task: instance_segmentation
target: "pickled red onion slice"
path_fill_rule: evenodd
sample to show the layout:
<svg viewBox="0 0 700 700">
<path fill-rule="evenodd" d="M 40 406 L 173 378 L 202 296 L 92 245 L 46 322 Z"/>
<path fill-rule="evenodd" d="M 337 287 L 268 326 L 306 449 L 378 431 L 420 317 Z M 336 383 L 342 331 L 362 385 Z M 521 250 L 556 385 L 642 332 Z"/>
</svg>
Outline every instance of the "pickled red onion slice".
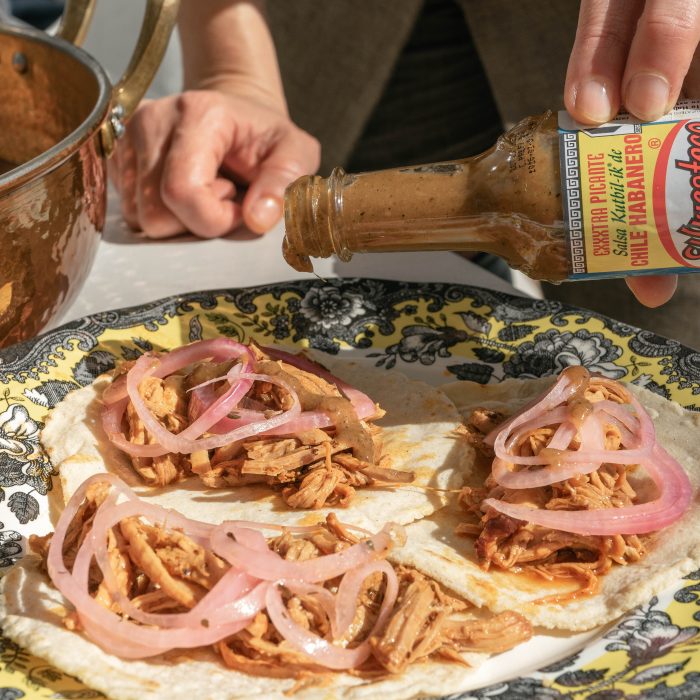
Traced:
<svg viewBox="0 0 700 700">
<path fill-rule="evenodd" d="M 646 431 L 646 439 L 641 447 L 614 451 L 606 450 L 602 446 L 595 448 L 587 442 L 583 442 L 578 450 L 568 450 L 557 455 L 557 462 L 570 464 L 575 463 L 596 463 L 599 465 L 605 462 L 610 462 L 618 464 L 637 464 L 640 460 L 648 458 L 652 443 L 649 439 L 648 431 Z M 534 456 L 522 456 L 511 454 L 505 442 L 510 439 L 509 430 L 505 429 L 496 436 L 493 446 L 496 457 L 513 464 L 532 466 L 539 465 L 546 465 L 550 463 L 550 452 Z M 582 427 L 591 420 L 590 414 L 583 423 Z M 641 437 L 645 436 L 644 430 Z"/>
<path fill-rule="evenodd" d="M 395 541 L 404 531 L 391 523 L 371 537 L 336 553 L 299 562 L 286 560 L 276 553 L 270 550 L 262 552 L 251 549 L 238 540 L 241 529 L 234 521 L 227 521 L 214 531 L 211 538 L 212 545 L 216 552 L 234 566 L 242 568 L 257 578 L 270 581 L 290 579 L 315 583 L 333 578 L 365 563 L 384 557 Z"/>
<path fill-rule="evenodd" d="M 234 365 L 226 375 L 226 379 L 230 385 L 229 389 L 216 399 L 186 428 L 177 435 L 181 439 L 195 439 L 208 430 L 237 406 L 239 402 L 253 385 L 253 380 L 241 378 L 243 373 L 249 373 L 252 368 L 247 362 L 242 365 Z"/>
<path fill-rule="evenodd" d="M 545 486 L 597 470 L 604 463 L 632 465 L 648 460 L 656 440 L 653 423 L 635 397 L 625 391 L 624 395 L 634 410 L 634 415 L 618 403 L 606 400 L 592 403 L 590 412 L 579 426 L 574 425 L 571 411 L 567 405 L 554 405 L 546 398 L 554 396 L 564 401 L 567 394 L 560 388 L 568 386 L 569 380 L 564 372 L 543 398 L 529 408 L 522 411 L 492 433 L 494 451 L 493 474 L 498 484 L 506 488 L 517 489 Z M 547 447 L 535 456 L 521 456 L 513 451 L 531 432 L 546 426 L 551 427 L 559 423 Z M 604 425 L 606 421 L 620 426 L 624 449 L 605 450 Z M 568 449 L 571 440 L 578 433 L 581 443 L 578 449 Z M 542 467 L 537 470 L 512 470 L 513 465 Z M 538 415 L 534 412 L 537 406 L 544 406 L 544 413 Z M 603 384 L 597 376 L 591 381 Z M 611 384 L 610 389 L 620 390 Z"/>
<path fill-rule="evenodd" d="M 576 430 L 574 426 L 566 423 L 560 424 L 547 446 L 551 449 L 558 449 L 560 450 L 565 449 L 570 445 L 571 441 L 576 435 Z"/>
<path fill-rule="evenodd" d="M 90 536 L 92 549 L 97 563 L 103 574 L 106 587 L 112 598 L 119 606 L 123 614 L 143 624 L 159 625 L 163 627 L 176 627 L 187 625 L 201 626 L 201 621 L 209 612 L 217 610 L 216 619 L 209 624 L 221 625 L 250 619 L 251 614 L 245 603 L 236 605 L 242 597 L 252 589 L 257 581 L 243 572 L 232 568 L 221 578 L 196 607 L 186 613 L 147 613 L 136 606 L 122 593 L 108 558 L 106 532 L 125 518 L 144 515 L 142 502 L 132 500 L 118 505 L 103 504 L 96 514 Z"/>
<path fill-rule="evenodd" d="M 266 346 L 262 348 L 270 357 L 281 360 L 304 371 L 317 375 L 338 388 L 351 402 L 356 412 L 358 419 L 362 420 L 376 414 L 376 406 L 373 400 L 364 393 L 350 385 L 328 371 L 319 364 L 305 357 L 289 353 L 270 346 Z"/>
<path fill-rule="evenodd" d="M 163 378 L 191 364 L 209 359 L 219 362 L 238 357 L 246 358 L 248 367 L 254 364 L 254 355 L 247 346 L 227 338 L 217 338 L 208 340 L 203 340 L 187 345 L 179 347 L 169 352 L 159 356 L 160 364 L 153 376 Z M 108 386 L 103 393 L 102 398 L 105 404 L 110 404 L 127 398 L 126 381 L 126 375 L 121 375 Z"/>
<path fill-rule="evenodd" d="M 234 365 L 226 377 L 232 380 L 230 388 L 220 397 L 214 396 L 208 409 L 198 416 L 195 421 L 179 434 L 179 440 L 196 438 L 229 412 L 245 394 L 252 384 L 252 380 L 243 380 L 238 378 L 240 371 L 249 371 L 254 363 L 254 356 L 248 347 L 227 339 L 215 339 L 200 342 L 178 348 L 165 355 L 156 357 L 143 355 L 126 375 L 119 377 L 114 383 L 107 387 L 103 395 L 105 406 L 102 413 L 102 421 L 105 431 L 112 442 L 121 449 L 134 456 L 143 457 L 158 457 L 168 452 L 161 444 L 137 445 L 126 439 L 122 433 L 121 424 L 128 400 L 129 375 L 135 370 L 139 373 L 147 361 L 152 363 L 151 370 L 147 376 L 165 377 L 194 362 L 209 359 L 220 361 L 240 358 L 243 365 Z"/>
<path fill-rule="evenodd" d="M 633 412 L 625 406 L 609 400 L 593 402 L 588 413 L 578 422 L 568 407 L 559 405 L 572 397 L 571 379 L 565 371 L 545 395 L 525 408 L 489 435 L 496 455 L 492 466 L 494 479 L 505 488 L 518 490 L 545 486 L 595 471 L 604 464 L 639 465 L 644 468 L 658 489 L 659 497 L 646 503 L 616 508 L 568 511 L 540 509 L 490 498 L 483 501 L 482 508 L 489 507 L 510 517 L 553 529 L 587 535 L 641 534 L 658 530 L 676 521 L 689 506 L 693 489 L 685 471 L 657 442 L 653 422 L 636 397 L 610 380 L 596 377 L 590 383 L 607 387 L 629 403 Z M 533 430 L 557 425 L 547 446 L 536 456 L 521 456 L 513 453 Z M 622 449 L 605 450 L 605 424 L 612 424 L 620 430 Z M 537 470 L 512 470 L 513 465 L 542 467 Z M 580 447 L 569 450 L 571 441 L 578 434 Z"/>
<path fill-rule="evenodd" d="M 564 422 L 569 417 L 569 412 L 564 405 L 552 410 L 546 411 L 542 414 L 536 416 L 518 426 L 509 434 L 508 445 L 510 449 L 510 442 L 518 439 L 519 437 L 524 436 L 540 428 L 551 426 Z M 490 443 L 492 446 L 500 428 L 496 428 L 496 433 L 489 433 L 494 435 L 494 439 Z M 507 423 L 503 424 L 504 431 L 509 427 Z M 488 437 L 484 441 L 488 439 Z"/>
<path fill-rule="evenodd" d="M 385 595 L 393 596 L 392 605 L 398 591 L 398 581 L 394 570 L 386 560 L 380 560 L 349 571 L 343 578 L 338 586 L 335 625 L 336 630 L 333 634 L 338 637 L 342 636 L 350 626 L 355 616 L 356 610 L 356 602 L 360 594 L 362 586 L 367 577 L 376 572 L 381 572 L 386 576 L 387 584 Z M 383 606 L 375 625 L 375 629 L 381 629 L 391 608 L 385 610 Z"/>
<path fill-rule="evenodd" d="M 604 412 L 608 418 L 614 418 L 625 426 L 628 430 L 633 432 L 638 430 L 640 426 L 639 419 L 629 411 L 625 405 L 621 405 L 608 400 L 604 400 L 594 403 L 595 410 Z M 629 403 L 631 403 L 632 397 L 630 397 Z"/>
<path fill-rule="evenodd" d="M 147 458 L 157 457 L 166 453 L 160 444 L 137 444 L 128 440 L 122 431 L 122 420 L 128 404 L 129 399 L 127 397 L 118 401 L 107 404 L 102 409 L 101 418 L 103 428 L 110 441 L 117 447 L 133 456 Z"/>
<path fill-rule="evenodd" d="M 267 419 L 271 412 L 266 413 L 262 410 L 240 408 L 241 400 L 231 411 L 237 416 L 233 418 L 226 414 L 208 427 L 207 431 L 214 434 L 229 432 L 241 426 Z M 193 390 L 188 406 L 188 419 L 194 421 L 207 411 L 218 399 L 216 392 L 211 386 L 201 385 Z M 221 381 L 220 378 L 212 381 Z"/>
<path fill-rule="evenodd" d="M 547 411 L 554 409 L 574 396 L 579 389 L 581 380 L 573 370 L 582 370 L 585 374 L 581 375 L 586 379 L 589 375 L 586 369 L 578 366 L 577 368 L 568 368 L 563 371 L 554 385 L 540 398 L 539 397 L 528 403 L 518 412 L 488 434 L 484 440 L 486 445 L 494 445 L 496 438 L 506 430 L 517 427 Z"/>
<path fill-rule="evenodd" d="M 138 389 L 140 382 L 152 375 L 157 366 L 152 358 L 141 356 L 127 376 L 127 391 L 134 407 L 146 429 L 158 443 L 161 449 L 159 454 L 176 453 L 190 453 L 200 450 L 210 450 L 263 432 L 268 429 L 283 425 L 300 414 L 301 408 L 297 394 L 287 382 L 278 377 L 266 375 L 240 372 L 239 376 L 241 380 L 264 381 L 283 388 L 288 392 L 293 402 L 290 408 L 270 418 L 245 425 L 223 434 L 194 439 L 175 434 L 166 429 L 149 410 Z M 143 454 L 144 450 L 139 450 L 140 445 L 133 445 L 127 440 L 115 440 L 112 433 L 109 437 L 122 449 L 130 454 Z"/>
<path fill-rule="evenodd" d="M 379 614 L 367 639 L 355 647 L 349 648 L 336 645 L 303 628 L 292 619 L 283 602 L 278 586 L 272 583 L 267 591 L 266 603 L 268 615 L 282 637 L 295 649 L 310 656 L 319 663 L 331 669 L 340 670 L 357 667 L 367 659 L 371 653 L 369 638 L 383 627 L 395 603 L 398 592 L 398 580 L 395 572 L 389 563 L 382 560 L 367 565 L 357 572 L 357 580 L 352 585 L 358 592 L 365 578 L 376 571 L 380 571 L 386 576 L 386 586 Z M 355 607 L 348 608 L 346 599 L 344 609 L 341 614 L 343 620 L 349 619 L 346 629 L 354 617 Z M 336 605 L 340 605 L 340 600 L 336 600 Z"/>
<path fill-rule="evenodd" d="M 334 640 L 341 636 L 338 634 L 336 600 L 336 595 L 326 588 L 320 585 L 306 582 L 285 580 L 284 585 L 289 591 L 297 595 L 310 595 L 316 597 L 329 620 L 331 628 L 331 635 Z M 354 611 L 356 601 L 353 601 L 353 611 Z"/>
<path fill-rule="evenodd" d="M 147 658 L 175 648 L 192 648 L 209 645 L 226 638 L 245 628 L 257 613 L 269 605 L 268 614 L 280 633 L 293 645 L 299 642 L 300 629 L 291 621 L 276 588 L 281 583 L 298 592 L 317 595 L 338 637 L 352 618 L 362 582 L 374 571 L 382 571 L 386 578 L 383 604 L 371 634 L 383 626 L 394 605 L 398 590 L 398 581 L 392 566 L 381 558 L 393 540 L 402 536 L 402 528 L 390 524 L 369 539 L 335 554 L 304 562 L 328 561 L 315 568 L 293 567 L 283 573 L 301 577 L 297 580 L 267 581 L 255 576 L 248 565 L 232 566 L 192 609 L 183 613 L 146 613 L 121 594 L 107 554 L 107 538 L 110 529 L 127 517 L 145 518 L 153 524 L 181 529 L 187 535 L 205 544 L 225 559 L 231 547 L 218 548 L 217 543 L 233 543 L 228 535 L 235 533 L 236 543 L 251 557 L 263 559 L 272 553 L 274 560 L 286 561 L 270 550 L 260 531 L 264 529 L 288 529 L 272 524 L 233 521 L 217 526 L 189 519 L 174 511 L 142 501 L 116 476 L 100 473 L 85 481 L 71 498 L 59 520 L 49 548 L 47 563 L 50 577 L 58 589 L 75 607 L 87 636 L 106 651 L 124 658 Z M 90 531 L 81 544 L 76 555 L 72 572 L 68 572 L 63 561 L 63 547 L 67 531 L 90 486 L 105 482 L 113 489 L 97 510 Z M 310 633 L 301 631 L 308 637 L 301 639 L 312 661 L 329 668 L 352 668 L 363 662 L 371 651 L 368 640 L 351 650 L 334 645 Z M 93 557 L 103 572 L 103 580 L 111 596 L 128 619 L 103 606 L 88 594 L 88 578 Z M 342 573 L 351 578 L 341 580 L 337 595 L 309 581 L 327 580 L 319 577 L 322 571 L 331 579 Z M 315 530 L 316 526 L 288 528 L 303 532 Z"/>
<path fill-rule="evenodd" d="M 280 436 L 309 431 L 315 428 L 325 428 L 334 425 L 333 421 L 329 415 L 321 411 L 302 411 L 297 419 L 293 419 L 281 426 L 264 431 L 263 436 Z M 253 422 L 265 419 L 264 413 L 260 412 L 242 410 L 236 412 L 239 418 L 224 418 L 211 428 L 211 432 L 219 434 Z"/>
<path fill-rule="evenodd" d="M 88 590 L 88 580 L 90 564 L 94 553 L 93 545 L 96 534 L 85 538 L 77 554 L 72 572 L 68 572 L 64 564 L 62 550 L 67 530 L 84 497 L 88 487 L 92 484 L 105 481 L 117 489 L 120 495 L 128 499 L 127 505 L 131 506 L 136 499 L 135 495 L 116 477 L 106 474 L 98 474 L 85 481 L 71 498 L 60 518 L 50 544 L 47 560 L 47 568 L 52 581 L 61 594 L 74 605 L 84 627 L 93 640 L 106 651 L 128 658 L 144 658 L 156 655 L 173 648 L 192 648 L 212 643 L 243 628 L 254 614 L 251 610 L 261 609 L 264 603 L 265 587 L 258 586 L 257 597 L 244 611 L 251 615 L 243 620 L 204 628 L 199 620 L 197 626 L 186 626 L 165 630 L 142 626 L 126 620 L 104 607 L 90 596 Z"/>
<path fill-rule="evenodd" d="M 601 466 L 600 462 L 583 461 L 582 450 L 586 449 L 586 455 L 591 450 L 601 450 L 604 446 L 603 426 L 597 414 L 592 413 L 580 428 L 581 442 L 581 450 L 565 452 L 576 433 L 576 428 L 567 422 L 561 424 L 548 444 L 546 449 L 556 451 L 557 464 L 549 464 L 543 456 L 539 463 L 547 466 L 535 471 L 512 471 L 509 466 L 514 462 L 509 455 L 507 460 L 496 457 L 493 462 L 492 473 L 498 484 L 508 489 L 521 489 L 539 487 L 566 480 L 581 474 L 591 473 Z M 566 462 L 561 458 L 568 454 L 580 455 L 582 461 Z M 610 455 L 617 454 L 617 451 L 611 451 Z"/>
<path fill-rule="evenodd" d="M 211 449 L 233 441 L 256 435 L 286 435 L 333 426 L 333 418 L 323 411 L 300 411 L 295 406 L 288 412 L 271 416 L 261 411 L 238 409 L 236 417 L 229 417 L 247 393 L 255 380 L 245 375 L 250 373 L 255 359 L 249 348 L 228 338 L 195 342 L 158 357 L 142 355 L 128 373 L 115 380 L 104 392 L 103 426 L 110 440 L 118 447 L 132 456 L 150 458 L 161 456 L 168 453 L 190 453 L 196 450 Z M 210 380 L 193 388 L 188 413 L 192 423 L 179 434 L 170 433 L 151 415 L 138 391 L 139 383 L 150 376 L 163 378 L 192 363 L 206 359 L 221 361 L 234 358 L 241 358 L 241 365 L 234 365 L 225 377 Z M 351 402 L 360 421 L 376 413 L 376 405 L 368 396 L 344 382 L 313 361 L 268 346 L 265 350 L 269 356 L 320 376 L 336 386 Z M 155 442 L 147 445 L 134 444 L 123 435 L 121 425 L 128 398 L 132 401 L 137 412 Z M 219 397 L 211 384 L 223 380 L 228 381 L 231 386 Z M 199 438 L 207 431 L 214 434 L 209 438 Z M 271 383 L 281 385 L 281 378 Z M 221 436 L 221 443 L 215 436 Z"/>
<path fill-rule="evenodd" d="M 267 346 L 262 348 L 269 357 L 280 360 L 298 368 L 321 377 L 338 388 L 351 402 L 359 419 L 362 420 L 370 417 L 376 413 L 376 406 L 373 400 L 362 392 L 348 384 L 328 371 L 320 365 L 307 358 L 291 354 L 273 347 Z M 333 419 L 326 413 L 322 411 L 303 411 L 300 416 L 287 424 L 265 431 L 264 435 L 276 436 L 304 432 L 317 428 L 326 428 L 333 425 Z M 256 419 L 263 419 L 262 414 L 249 413 L 244 410 L 238 410 L 238 418 L 224 418 L 211 428 L 211 432 L 218 433 L 228 431 L 247 424 Z"/>
<path fill-rule="evenodd" d="M 654 482 L 660 494 L 656 499 L 642 504 L 613 508 L 589 510 L 566 511 L 539 509 L 489 498 L 482 502 L 482 506 L 488 506 L 510 517 L 553 529 L 584 535 L 644 534 L 659 530 L 670 525 L 680 518 L 690 505 L 692 494 L 692 486 L 684 469 L 658 444 L 652 448 L 651 458 L 641 464 Z"/>
<path fill-rule="evenodd" d="M 188 393 L 196 391 L 197 389 L 201 389 L 207 387 L 211 387 L 211 385 L 225 381 L 228 377 L 228 372 L 227 374 L 207 380 L 188 389 L 187 392 Z M 215 397 L 209 402 L 212 403 L 216 397 Z"/>
</svg>

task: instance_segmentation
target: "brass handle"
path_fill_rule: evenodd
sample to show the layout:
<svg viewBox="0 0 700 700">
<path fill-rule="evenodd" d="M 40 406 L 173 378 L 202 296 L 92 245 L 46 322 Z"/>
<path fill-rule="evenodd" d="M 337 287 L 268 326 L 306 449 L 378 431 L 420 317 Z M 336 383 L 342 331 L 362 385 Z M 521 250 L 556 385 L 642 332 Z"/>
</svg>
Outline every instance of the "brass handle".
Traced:
<svg viewBox="0 0 700 700">
<path fill-rule="evenodd" d="M 79 46 L 83 43 L 93 15 L 95 4 L 95 0 L 66 0 L 60 23 L 56 33 L 57 36 L 69 42 Z"/>
<path fill-rule="evenodd" d="M 168 44 L 169 38 L 177 18 L 179 0 L 147 0 L 146 10 L 137 43 L 126 71 L 113 89 L 112 98 L 112 108 L 109 118 L 102 124 L 100 136 L 104 153 L 108 158 L 114 150 L 116 141 L 124 130 L 124 123 L 131 115 L 144 95 L 157 71 Z M 89 3 L 93 0 L 74 0 L 78 2 Z"/>
</svg>

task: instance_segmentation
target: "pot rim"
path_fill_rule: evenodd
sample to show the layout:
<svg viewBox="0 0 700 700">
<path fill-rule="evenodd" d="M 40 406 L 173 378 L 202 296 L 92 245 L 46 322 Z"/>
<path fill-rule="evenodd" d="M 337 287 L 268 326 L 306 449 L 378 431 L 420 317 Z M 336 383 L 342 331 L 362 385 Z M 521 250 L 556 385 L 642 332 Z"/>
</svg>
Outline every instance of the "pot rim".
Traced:
<svg viewBox="0 0 700 700">
<path fill-rule="evenodd" d="M 92 72 L 97 82 L 98 95 L 94 105 L 89 114 L 77 128 L 49 149 L 0 176 L 0 196 L 54 169 L 66 160 L 94 135 L 105 120 L 112 95 L 112 87 L 111 82 L 104 69 L 95 59 L 82 49 L 68 42 L 30 27 L 10 26 L 0 26 L 0 35 L 14 35 L 32 42 L 44 43 L 76 60 Z"/>
</svg>

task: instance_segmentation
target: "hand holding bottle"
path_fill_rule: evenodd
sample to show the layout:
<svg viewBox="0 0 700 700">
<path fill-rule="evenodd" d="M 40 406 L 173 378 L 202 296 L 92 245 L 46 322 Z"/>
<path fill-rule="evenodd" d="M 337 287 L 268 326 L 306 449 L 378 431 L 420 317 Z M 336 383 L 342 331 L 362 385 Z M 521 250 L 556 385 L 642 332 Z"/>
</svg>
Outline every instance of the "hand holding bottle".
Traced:
<svg viewBox="0 0 700 700">
<path fill-rule="evenodd" d="M 700 0 L 582 0 L 576 37 L 567 72 L 565 92 L 566 107 L 573 117 L 584 123 L 602 123 L 613 118 L 622 105 L 630 112 L 644 121 L 655 120 L 672 108 L 681 94 L 686 97 L 700 97 L 700 55 L 697 50 L 700 39 Z M 671 298 L 676 289 L 677 277 L 672 275 L 627 278 L 627 284 L 640 302 L 651 307 L 659 306 Z"/>
</svg>

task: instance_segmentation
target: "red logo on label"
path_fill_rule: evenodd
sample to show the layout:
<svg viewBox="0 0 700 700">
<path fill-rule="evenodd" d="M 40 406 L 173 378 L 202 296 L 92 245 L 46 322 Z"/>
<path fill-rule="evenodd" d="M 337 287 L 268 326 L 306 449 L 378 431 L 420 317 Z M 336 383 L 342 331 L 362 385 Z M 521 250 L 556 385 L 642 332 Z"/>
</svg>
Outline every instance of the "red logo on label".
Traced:
<svg viewBox="0 0 700 700">
<path fill-rule="evenodd" d="M 667 252 L 679 265 L 686 267 L 700 267 L 700 122 L 682 121 L 675 125 L 671 131 L 663 140 L 655 168 L 653 184 L 653 203 L 655 220 L 659 238 Z M 690 188 L 689 195 L 692 202 L 691 215 L 687 223 L 678 226 L 677 219 L 673 227 L 679 226 L 673 232 L 670 228 L 667 191 L 667 179 L 671 179 L 673 168 L 669 169 L 672 149 L 678 150 L 676 143 L 687 136 L 687 160 L 676 159 L 674 163 L 675 169 L 680 173 L 687 171 L 690 175 Z M 685 127 L 687 132 L 681 131 Z"/>
<path fill-rule="evenodd" d="M 690 195 L 693 207 L 691 216 L 688 222 L 676 230 L 687 237 L 684 248 L 680 252 L 684 259 L 694 262 L 700 260 L 700 122 L 688 122 L 686 126 L 688 137 L 687 161 L 675 160 L 675 167 L 689 172 L 691 190 Z"/>
</svg>

